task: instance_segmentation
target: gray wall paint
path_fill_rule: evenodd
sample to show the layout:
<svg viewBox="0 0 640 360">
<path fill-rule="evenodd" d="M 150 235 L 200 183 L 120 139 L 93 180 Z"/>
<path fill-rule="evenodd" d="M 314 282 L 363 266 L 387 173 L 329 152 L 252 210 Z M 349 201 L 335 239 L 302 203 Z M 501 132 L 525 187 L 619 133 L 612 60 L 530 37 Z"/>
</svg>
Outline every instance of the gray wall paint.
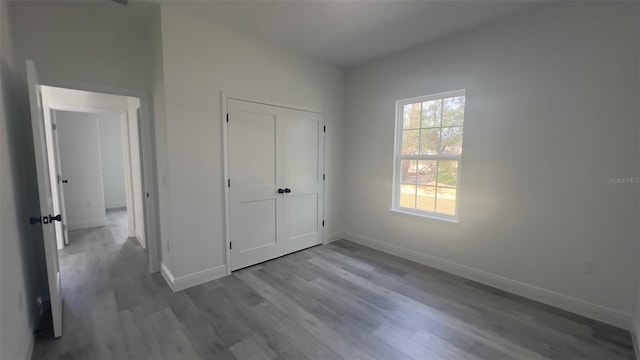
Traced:
<svg viewBox="0 0 640 360">
<path fill-rule="evenodd" d="M 632 314 L 638 277 L 637 264 L 638 219 L 638 184 L 607 184 L 607 177 L 638 177 L 638 3 L 577 3 L 552 5 L 351 69 L 348 74 L 348 110 L 346 153 L 346 230 L 357 234 L 598 305 L 623 314 Z M 390 213 L 395 100 L 457 89 L 468 89 L 461 184 L 460 224 Z M 584 274 L 587 262 L 597 263 L 599 273 L 595 276 Z"/>
<path fill-rule="evenodd" d="M 165 103 L 163 47 L 162 40 L 162 23 L 159 11 L 158 16 L 154 18 L 149 30 L 151 40 L 150 43 L 152 56 L 153 60 L 151 69 L 152 71 L 152 102 L 154 121 L 154 134 L 156 157 L 156 162 L 155 185 L 158 190 L 156 211 L 156 215 L 159 220 L 160 255 L 162 263 L 168 263 L 170 250 L 168 237 L 170 233 L 170 225 L 168 219 L 170 215 L 169 208 L 169 182 L 166 176 L 167 172 L 167 156 L 166 116 Z"/>
<path fill-rule="evenodd" d="M 17 60 L 29 59 L 34 61 L 38 69 L 42 84 L 55 85 L 61 81 L 89 83 L 132 89 L 149 89 L 149 80 L 151 59 L 149 51 L 148 30 L 149 23 L 147 19 L 133 16 L 135 8 L 143 6 L 155 9 L 153 4 L 136 3 L 124 6 L 111 2 L 41 1 L 12 1 L 10 5 Z"/>
<path fill-rule="evenodd" d="M 97 114 L 100 133 L 100 142 L 104 191 L 104 201 L 106 209 L 126 207 L 125 168 L 123 140 L 123 132 L 120 115 L 102 114 Z"/>
<path fill-rule="evenodd" d="M 7 1 L 0 1 L 0 57 L 1 61 L 0 76 L 1 85 L 0 90 L 0 295 L 0 359 L 25 359 L 33 343 L 33 332 L 41 310 L 37 307 L 36 299 L 40 297 L 44 299 L 48 297 L 42 232 L 39 226 L 29 226 L 28 220 L 29 216 L 38 216 L 39 211 L 38 195 L 26 82 L 24 78 L 18 75 L 17 67 L 25 67 L 14 57 Z"/>
<path fill-rule="evenodd" d="M 637 251 L 639 255 L 638 267 L 637 269 L 639 274 L 636 292 L 636 296 L 635 311 L 633 315 L 633 326 L 635 341 L 636 351 L 639 351 L 640 349 L 637 348 L 640 343 L 640 235 L 638 241 L 638 246 Z M 640 23 L 638 21 L 636 31 L 639 34 L 638 39 L 638 46 L 637 49 L 639 58 L 640 56 Z M 640 113 L 640 93 L 637 103 L 639 110 L 639 115 Z M 638 81 L 640 84 L 640 69 L 638 72 Z M 638 221 L 638 225 L 640 228 L 640 215 L 639 213 Z M 640 154 L 640 140 L 637 145 L 638 145 L 638 150 Z M 638 17 L 640 17 L 640 5 L 638 8 Z M 639 192 L 638 202 L 640 205 L 640 190 Z M 640 67 L 640 60 L 637 65 Z M 640 123 L 640 115 L 638 121 L 640 125 Z M 639 133 L 640 131 L 640 126 L 639 127 Z M 640 162 L 640 155 L 639 157 Z M 640 132 L 639 135 L 640 138 Z"/>
<path fill-rule="evenodd" d="M 166 223 L 171 251 L 163 260 L 174 276 L 184 276 L 225 264 L 224 221 L 222 163 L 222 146 L 220 90 L 242 98 L 284 103 L 320 109 L 326 113 L 326 164 L 327 174 L 325 203 L 326 231 L 331 233 L 342 229 L 342 202 L 341 189 L 344 75 L 340 69 L 291 51 L 243 35 L 200 18 L 198 13 L 191 13 L 170 4 L 162 7 L 162 41 L 167 150 L 167 171 L 160 174 L 160 181 L 168 180 L 163 186 L 169 187 L 169 215 L 160 222 Z"/>
<path fill-rule="evenodd" d="M 7 70 L 24 74 L 24 58 L 34 59 L 44 81 L 90 82 L 112 86 L 153 90 L 160 209 L 165 247 L 172 238 L 187 250 L 174 256 L 165 255 L 165 263 L 177 258 L 176 276 L 219 264 L 223 253 L 220 237 L 222 216 L 217 91 L 221 88 L 247 92 L 251 96 L 330 109 L 327 157 L 335 160 L 328 173 L 331 214 L 328 232 L 346 230 L 625 312 L 631 312 L 637 280 L 637 252 L 630 251 L 638 242 L 638 187 L 631 185 L 606 185 L 606 176 L 638 176 L 638 152 L 626 152 L 638 144 L 638 109 L 627 104 L 637 102 L 638 31 L 630 31 L 639 14 L 634 4 L 564 4 L 522 15 L 351 69 L 348 75 L 348 119 L 345 133 L 341 121 L 344 93 L 340 71 L 298 55 L 245 37 L 177 10 L 165 10 L 162 19 L 155 17 L 150 30 L 145 22 L 90 10 L 95 4 L 72 2 L 11 2 L 12 28 L 7 28 L 6 2 L 2 2 L 2 44 L 3 126 L 7 126 L 7 155 L 2 164 L 2 294 L 29 290 L 25 302 L 31 302 L 44 282 L 43 272 L 18 261 L 29 258 L 28 265 L 44 264 L 43 250 L 26 239 L 41 237 L 21 221 L 38 208 L 25 83 L 20 75 L 8 76 Z M 462 184 L 461 224 L 454 225 L 389 213 L 393 135 L 393 104 L 396 99 L 466 87 L 469 97 Z M 1 356 L 18 347 L 7 339 L 6 323 L 12 330 L 29 321 L 17 318 L 4 322 L 5 312 L 16 308 L 2 298 Z M 261 60 L 243 65 L 273 74 L 263 79 L 259 73 L 231 71 L 238 59 L 219 49 L 233 48 L 236 55 L 259 55 Z M 193 175 L 214 179 L 196 196 L 188 192 Z M 215 221 L 178 217 L 189 204 Z M 15 61 L 9 61 L 8 30 L 12 30 L 17 45 Z M 590 261 L 599 263 L 599 276 L 585 276 L 584 264 Z M 314 91 L 297 87 L 300 80 L 319 81 Z M 5 266 L 27 268 L 27 272 L 6 272 Z M 202 168 L 189 168 L 190 161 L 209 162 Z M 209 158 L 202 160 L 203 151 L 192 144 L 203 144 Z M 274 96 L 269 87 L 277 80 L 280 87 Z M 595 193 L 593 201 L 585 200 L 584 192 Z M 13 201 L 4 201 L 6 194 L 17 194 Z M 201 46 L 202 33 L 208 34 L 206 46 Z M 14 210 L 17 218 L 3 216 Z M 183 79 L 185 63 L 191 66 Z M 197 254 L 193 263 L 184 261 Z M 169 194 L 169 183 L 177 190 Z"/>
</svg>

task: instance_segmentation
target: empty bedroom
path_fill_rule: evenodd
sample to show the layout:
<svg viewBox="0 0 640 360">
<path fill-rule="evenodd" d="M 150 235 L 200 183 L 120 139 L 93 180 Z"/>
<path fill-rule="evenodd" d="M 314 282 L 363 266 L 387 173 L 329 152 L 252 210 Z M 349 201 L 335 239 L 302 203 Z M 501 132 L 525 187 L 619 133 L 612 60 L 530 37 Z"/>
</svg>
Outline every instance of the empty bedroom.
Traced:
<svg viewBox="0 0 640 360">
<path fill-rule="evenodd" d="M 0 192 L 0 359 L 637 359 L 640 325 L 640 3 L 635 1 L 322 1 L 0 0 Z M 55 93 L 68 94 L 74 106 L 52 101 Z"/>
</svg>

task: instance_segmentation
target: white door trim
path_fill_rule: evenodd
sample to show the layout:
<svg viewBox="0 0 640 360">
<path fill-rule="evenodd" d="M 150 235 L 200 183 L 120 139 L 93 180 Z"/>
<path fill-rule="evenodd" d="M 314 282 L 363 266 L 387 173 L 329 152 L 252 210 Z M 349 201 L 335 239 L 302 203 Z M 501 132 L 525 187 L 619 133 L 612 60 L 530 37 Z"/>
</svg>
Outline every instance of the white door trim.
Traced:
<svg viewBox="0 0 640 360">
<path fill-rule="evenodd" d="M 155 138 L 153 130 L 153 118 L 150 112 L 150 98 L 146 90 L 123 88 L 93 83 L 50 79 L 46 79 L 41 84 L 43 85 L 78 90 L 103 93 L 122 96 L 135 97 L 140 98 L 140 126 L 139 130 L 142 140 L 139 145 L 142 159 L 142 167 L 141 171 L 143 183 L 143 211 L 145 219 L 145 238 L 147 246 L 149 267 L 149 272 L 160 272 L 161 254 L 159 222 L 158 193 L 158 179 L 156 175 L 156 163 Z M 104 112 L 104 108 L 99 111 Z"/>
<path fill-rule="evenodd" d="M 315 108 L 284 103 L 280 102 L 254 98 L 229 94 L 223 90 L 220 90 L 221 111 L 220 116 L 220 120 L 222 131 L 222 140 L 221 144 L 222 148 L 223 177 L 221 182 L 223 187 L 224 197 L 224 228 L 224 234 L 225 238 L 224 245 L 224 249 L 226 261 L 226 271 L 227 275 L 231 275 L 231 253 L 230 249 L 231 245 L 230 222 L 230 200 L 228 183 L 229 179 L 228 148 L 228 121 L 227 100 L 237 100 L 265 105 L 322 114 L 323 118 L 323 128 L 326 129 L 326 117 L 323 111 Z M 326 174 L 326 154 L 325 143 L 326 132 L 323 130 L 322 135 L 323 160 L 322 164 L 323 174 Z M 323 206 L 323 212 L 322 216 L 325 220 L 325 197 L 326 181 L 323 181 L 323 196 L 322 200 Z M 322 226 L 322 235 L 323 243 L 327 243 L 325 226 Z"/>
</svg>

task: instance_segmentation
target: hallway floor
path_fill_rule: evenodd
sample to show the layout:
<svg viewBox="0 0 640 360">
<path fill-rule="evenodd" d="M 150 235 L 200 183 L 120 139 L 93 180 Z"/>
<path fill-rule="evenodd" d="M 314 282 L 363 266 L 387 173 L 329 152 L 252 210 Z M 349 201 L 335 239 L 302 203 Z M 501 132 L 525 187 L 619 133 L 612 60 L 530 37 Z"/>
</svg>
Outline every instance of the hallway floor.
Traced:
<svg viewBox="0 0 640 360">
<path fill-rule="evenodd" d="M 126 238 L 126 212 L 109 212 L 109 226 L 70 233 L 70 245 L 61 254 L 64 303 L 63 336 L 55 341 L 48 332 L 39 333 L 33 355 L 34 359 L 329 359 L 534 359 L 635 359 L 629 332 L 572 314 L 343 240 L 306 250 L 235 272 L 230 276 L 173 294 L 159 274 L 148 274 L 145 250 L 135 240 Z"/>
</svg>

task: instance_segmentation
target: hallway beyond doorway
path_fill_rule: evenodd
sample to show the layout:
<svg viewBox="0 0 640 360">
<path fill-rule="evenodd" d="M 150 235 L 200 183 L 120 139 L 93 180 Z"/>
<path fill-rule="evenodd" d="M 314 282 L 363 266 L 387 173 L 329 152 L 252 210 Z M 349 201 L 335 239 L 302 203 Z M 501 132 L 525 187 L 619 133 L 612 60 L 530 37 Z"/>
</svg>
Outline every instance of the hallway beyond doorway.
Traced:
<svg viewBox="0 0 640 360">
<path fill-rule="evenodd" d="M 161 293 L 166 294 L 171 292 L 159 273 L 153 274 L 148 273 L 147 254 L 136 239 L 128 236 L 127 209 L 107 210 L 107 226 L 73 231 L 69 231 L 69 245 L 59 251 L 63 296 L 63 326 L 66 333 L 56 341 L 48 331 L 38 335 L 32 358 L 48 358 L 54 354 L 71 354 L 80 358 L 126 358 L 127 350 L 119 310 L 132 308 L 142 303 L 153 303 L 153 298 Z"/>
</svg>

